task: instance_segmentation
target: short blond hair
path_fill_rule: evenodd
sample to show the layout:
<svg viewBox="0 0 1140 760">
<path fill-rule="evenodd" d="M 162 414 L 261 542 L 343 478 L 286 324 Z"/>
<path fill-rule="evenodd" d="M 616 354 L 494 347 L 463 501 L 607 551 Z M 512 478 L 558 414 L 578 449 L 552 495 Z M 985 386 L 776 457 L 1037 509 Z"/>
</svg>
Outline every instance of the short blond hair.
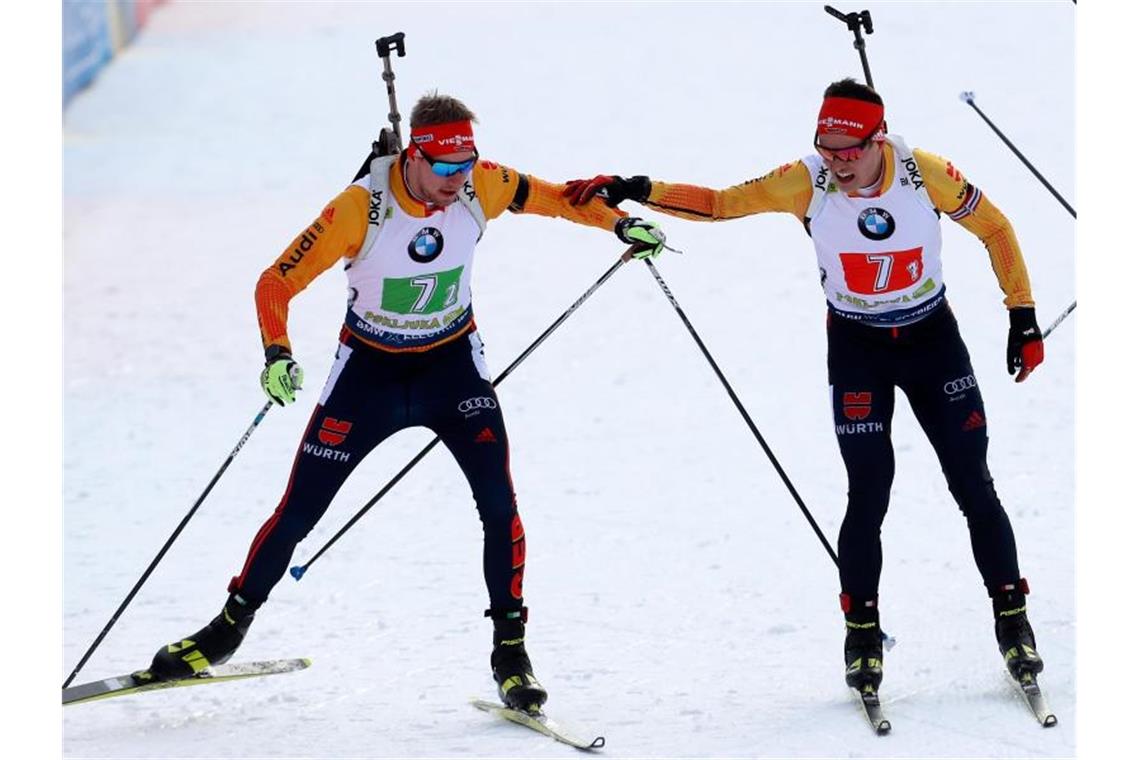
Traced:
<svg viewBox="0 0 1140 760">
<path fill-rule="evenodd" d="M 413 108 L 410 119 L 410 124 L 412 128 L 462 121 L 478 122 L 475 115 L 468 107 L 456 98 L 446 95 L 442 95 L 433 90 L 420 98 Z"/>
</svg>

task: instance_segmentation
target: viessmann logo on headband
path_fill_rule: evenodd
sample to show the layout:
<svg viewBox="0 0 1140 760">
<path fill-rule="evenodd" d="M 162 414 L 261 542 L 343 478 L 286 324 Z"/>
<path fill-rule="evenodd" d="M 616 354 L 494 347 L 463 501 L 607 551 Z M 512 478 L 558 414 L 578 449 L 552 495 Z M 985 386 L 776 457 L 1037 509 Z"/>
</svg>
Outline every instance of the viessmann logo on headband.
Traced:
<svg viewBox="0 0 1140 760">
<path fill-rule="evenodd" d="M 413 143 L 434 156 L 468 150 L 474 150 L 475 141 L 470 121 L 460 121 L 442 124 L 430 125 L 411 129 L 411 138 Z"/>
<path fill-rule="evenodd" d="M 860 122 L 829 116 L 819 120 L 819 125 L 829 129 L 848 128 L 853 128 L 859 130 L 864 130 L 866 125 Z"/>
</svg>

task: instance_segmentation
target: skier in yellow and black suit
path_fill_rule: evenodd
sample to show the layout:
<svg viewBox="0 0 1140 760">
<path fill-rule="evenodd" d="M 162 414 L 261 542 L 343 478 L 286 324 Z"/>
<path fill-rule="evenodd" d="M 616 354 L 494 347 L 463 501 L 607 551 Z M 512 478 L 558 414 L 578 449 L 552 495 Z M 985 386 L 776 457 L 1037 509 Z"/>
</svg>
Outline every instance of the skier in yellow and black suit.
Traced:
<svg viewBox="0 0 1140 760">
<path fill-rule="evenodd" d="M 160 650 L 142 678 L 166 679 L 188 675 L 229 658 L 240 644 L 255 612 L 284 573 L 296 545 L 312 529 L 352 470 L 386 437 L 409 426 L 425 426 L 437 433 L 456 459 L 471 486 L 484 531 L 484 572 L 494 624 L 492 671 L 503 701 L 511 707 L 538 708 L 547 694 L 535 677 L 523 643 L 526 614 L 522 591 L 526 543 L 510 476 L 508 438 L 473 316 L 471 286 L 473 254 L 486 222 L 508 211 L 553 216 L 615 232 L 622 241 L 636 246 L 635 258 L 658 254 L 665 238 L 655 224 L 628 217 L 598 201 L 575 208 L 563 195 L 564 188 L 478 158 L 472 128 L 473 114 L 455 98 L 431 94 L 418 101 L 411 116 L 411 144 L 397 157 L 370 156 L 351 186 L 335 198 L 259 278 L 255 296 L 266 361 L 261 385 L 278 404 L 291 403 L 302 379 L 286 331 L 289 300 L 323 272 L 343 260 L 349 285 L 348 307 L 336 359 L 297 452 L 284 497 L 254 539 L 243 568 L 232 581 L 222 613 L 201 630 Z"/>
<path fill-rule="evenodd" d="M 986 462 L 987 437 L 985 411 L 970 359 L 945 295 L 942 279 L 940 216 L 945 214 L 978 237 L 985 245 L 1009 312 L 1008 369 L 1020 383 L 1043 361 L 1044 352 L 1025 266 L 1012 227 L 1000 211 L 946 159 L 917 149 L 912 152 L 898 135 L 887 134 L 882 98 L 871 89 L 848 78 L 827 87 L 816 127 L 815 153 L 751 181 L 722 190 L 608 175 L 568 183 L 567 194 L 578 204 L 600 195 L 613 206 L 628 198 L 667 214 L 700 221 L 717 221 L 776 211 L 790 213 L 804 223 L 815 245 L 828 307 L 828 367 L 836 432 L 849 479 L 849 500 L 838 543 L 842 605 L 847 627 L 845 658 L 850 686 L 878 688 L 883 673 L 877 590 L 882 563 L 880 528 L 886 513 L 895 466 L 890 431 L 896 385 L 903 390 L 937 454 L 951 492 L 967 520 L 974 558 L 992 600 L 998 644 L 1013 675 L 1040 672 L 1042 664 L 1026 614 L 1027 583 L 1019 573 L 1013 529 L 998 498 Z"/>
</svg>

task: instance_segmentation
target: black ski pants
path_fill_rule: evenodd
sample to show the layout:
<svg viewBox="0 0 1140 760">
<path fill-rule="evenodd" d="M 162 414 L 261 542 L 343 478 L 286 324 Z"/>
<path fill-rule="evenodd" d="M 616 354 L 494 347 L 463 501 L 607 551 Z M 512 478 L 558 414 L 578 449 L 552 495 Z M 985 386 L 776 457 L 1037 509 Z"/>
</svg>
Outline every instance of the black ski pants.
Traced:
<svg viewBox="0 0 1140 760">
<path fill-rule="evenodd" d="M 895 465 L 891 436 L 895 386 L 901 389 L 937 455 L 950 492 L 967 521 L 975 562 L 991 595 L 1000 585 L 1014 583 L 1020 578 L 1013 530 L 997 495 L 986 462 L 988 439 L 984 406 L 967 350 L 948 304 L 917 323 L 897 328 L 863 325 L 831 312 L 828 321 L 828 369 L 836 434 L 848 476 L 848 503 L 838 542 L 841 588 L 856 603 L 876 599 L 882 563 L 880 531 L 888 506 Z"/>
<path fill-rule="evenodd" d="M 350 473 L 374 448 L 393 433 L 412 426 L 424 426 L 436 432 L 459 464 L 471 487 L 484 532 L 483 567 L 491 608 L 509 610 L 522 608 L 522 582 L 525 559 L 525 539 L 509 469 L 509 446 L 501 410 L 483 361 L 482 346 L 477 333 L 472 332 L 425 352 L 395 353 L 380 351 L 344 333 L 332 370 L 297 451 L 288 484 L 277 508 L 256 534 L 241 573 L 232 580 L 229 588 L 255 604 L 262 604 L 287 569 L 295 547 L 317 523 Z"/>
</svg>

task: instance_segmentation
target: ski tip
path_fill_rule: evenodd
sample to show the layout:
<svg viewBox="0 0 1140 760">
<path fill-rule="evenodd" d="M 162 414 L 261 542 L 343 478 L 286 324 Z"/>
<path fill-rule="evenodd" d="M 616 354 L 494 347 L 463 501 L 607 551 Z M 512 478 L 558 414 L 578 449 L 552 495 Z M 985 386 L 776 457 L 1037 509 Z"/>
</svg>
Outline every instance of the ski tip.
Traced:
<svg viewBox="0 0 1140 760">
<path fill-rule="evenodd" d="M 306 571 L 306 568 L 302 566 L 292 566 L 289 571 L 291 576 L 297 581 L 301 580 Z"/>
</svg>

